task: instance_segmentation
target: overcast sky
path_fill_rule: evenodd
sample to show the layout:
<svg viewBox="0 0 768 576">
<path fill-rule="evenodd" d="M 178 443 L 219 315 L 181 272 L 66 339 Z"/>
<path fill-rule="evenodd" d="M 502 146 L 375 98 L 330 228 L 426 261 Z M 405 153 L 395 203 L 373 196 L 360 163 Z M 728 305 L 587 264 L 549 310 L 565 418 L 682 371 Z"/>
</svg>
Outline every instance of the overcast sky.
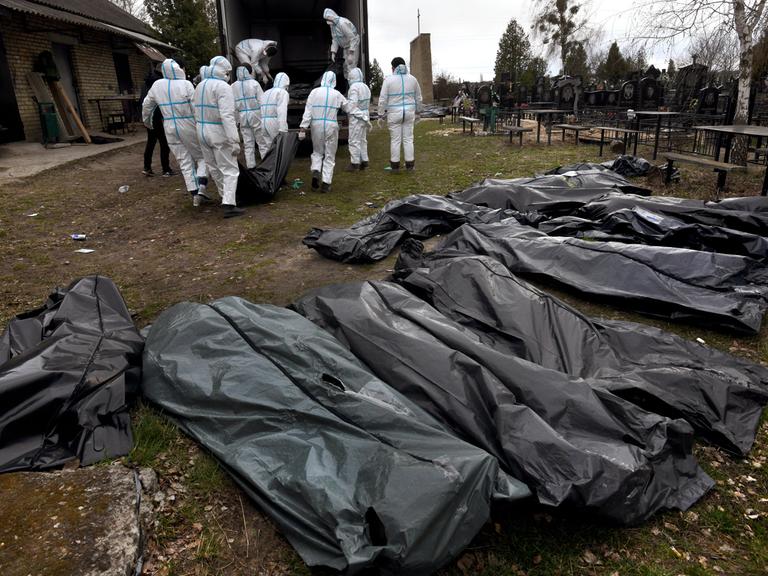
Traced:
<svg viewBox="0 0 768 576">
<path fill-rule="evenodd" d="M 417 7 L 421 13 L 421 32 L 430 33 L 434 76 L 444 70 L 463 80 L 478 81 L 481 75 L 486 80 L 492 78 L 494 62 L 499 40 L 511 18 L 515 18 L 526 31 L 530 31 L 533 2 L 520 0 L 368 0 L 371 60 L 376 57 L 385 73 L 390 72 L 389 63 L 394 56 L 401 56 L 409 60 L 410 41 L 417 35 Z M 603 30 L 602 43 L 608 45 L 615 39 L 621 48 L 629 44 L 636 34 L 640 15 L 635 7 L 640 3 L 636 0 L 592 0 L 589 4 L 590 21 Z M 649 50 L 649 63 L 665 69 L 670 55 L 667 47 Z M 671 57 L 688 61 L 686 50 L 680 49 Z M 559 72 L 554 58 L 550 66 L 550 73 Z M 542 49 L 534 44 L 534 54 L 541 54 Z"/>
</svg>

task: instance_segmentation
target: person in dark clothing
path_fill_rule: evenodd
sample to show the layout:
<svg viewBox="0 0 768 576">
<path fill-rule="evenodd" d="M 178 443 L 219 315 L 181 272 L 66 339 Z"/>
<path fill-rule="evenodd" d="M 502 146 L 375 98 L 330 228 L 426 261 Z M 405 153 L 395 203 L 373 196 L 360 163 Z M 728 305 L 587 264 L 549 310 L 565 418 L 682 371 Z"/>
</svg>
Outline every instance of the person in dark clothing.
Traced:
<svg viewBox="0 0 768 576">
<path fill-rule="evenodd" d="M 155 147 L 159 141 L 160 147 L 160 156 L 163 176 L 171 176 L 175 174 L 170 166 L 170 150 L 168 145 L 163 127 L 163 118 L 161 110 L 158 106 L 153 113 L 152 119 L 153 129 L 147 129 L 147 140 L 144 153 L 144 164 L 143 175 L 150 177 L 155 175 L 152 169 L 152 159 Z M 144 98 L 155 81 L 164 77 L 154 68 L 145 78 L 145 82 L 141 96 L 142 103 Z"/>
</svg>

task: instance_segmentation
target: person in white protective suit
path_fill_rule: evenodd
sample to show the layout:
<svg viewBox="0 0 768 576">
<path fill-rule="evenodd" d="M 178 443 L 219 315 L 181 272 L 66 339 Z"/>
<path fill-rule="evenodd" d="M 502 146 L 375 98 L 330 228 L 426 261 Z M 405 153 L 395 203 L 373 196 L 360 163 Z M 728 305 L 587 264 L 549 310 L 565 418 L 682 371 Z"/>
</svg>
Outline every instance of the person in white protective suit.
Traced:
<svg viewBox="0 0 768 576">
<path fill-rule="evenodd" d="M 400 150 L 402 145 L 407 170 L 413 170 L 415 165 L 414 140 L 414 125 L 422 106 L 422 96 L 420 87 L 416 78 L 408 73 L 405 62 L 402 58 L 398 57 L 392 60 L 392 66 L 393 74 L 384 79 L 379 98 L 378 112 L 380 119 L 386 114 L 387 122 L 390 134 L 390 167 L 393 172 L 398 172 L 400 167 Z"/>
<path fill-rule="evenodd" d="M 142 104 L 142 120 L 146 126 L 151 126 L 154 110 L 159 107 L 163 117 L 163 127 L 169 147 L 177 161 L 185 181 L 186 189 L 193 197 L 193 204 L 198 205 L 202 199 L 208 199 L 205 193 L 207 182 L 207 170 L 202 151 L 197 138 L 193 105 L 194 87 L 186 78 L 186 74 L 180 65 L 173 59 L 166 59 L 161 66 L 163 79 L 156 81 L 149 90 Z"/>
<path fill-rule="evenodd" d="M 339 126 L 337 119 L 338 110 L 342 109 L 350 115 L 363 121 L 367 129 L 371 123 L 364 119 L 365 113 L 359 109 L 355 109 L 341 93 L 335 90 L 336 80 L 336 73 L 328 71 L 324 73 L 321 82 L 321 86 L 312 90 L 308 97 L 300 127 L 299 139 L 303 140 L 306 135 L 306 130 L 310 127 L 313 150 L 311 156 L 312 188 L 317 190 L 320 178 L 322 181 L 321 192 L 329 192 L 331 186 L 335 164 L 335 157 L 338 145 Z"/>
<path fill-rule="evenodd" d="M 235 54 L 238 60 L 242 64 L 248 63 L 251 66 L 254 77 L 259 77 L 265 86 L 272 78 L 269 69 L 269 59 L 277 53 L 277 42 L 270 40 L 250 39 L 246 39 L 238 43 L 235 49 Z"/>
<path fill-rule="evenodd" d="M 335 62 L 339 48 L 343 48 L 343 55 L 344 59 L 343 68 L 344 77 L 349 81 L 349 73 L 352 68 L 357 67 L 359 56 L 360 37 L 354 24 L 349 20 L 340 16 L 331 9 L 328 8 L 324 10 L 323 17 L 331 28 L 332 42 L 330 50 L 332 62 Z"/>
<path fill-rule="evenodd" d="M 210 65 L 201 69 L 202 80 L 195 90 L 194 101 L 198 139 L 208 168 L 221 196 L 224 209 L 224 217 L 229 218 L 244 214 L 244 210 L 236 206 L 236 192 L 239 173 L 237 158 L 240 151 L 240 140 L 236 124 L 234 100 L 228 80 L 233 67 L 223 55 L 212 58 Z"/>
<path fill-rule="evenodd" d="M 349 136 L 348 143 L 351 161 L 348 171 L 367 169 L 368 165 L 367 139 L 369 122 L 369 109 L 371 97 L 370 88 L 364 83 L 362 71 L 358 68 L 351 68 L 349 75 L 349 88 L 347 98 L 352 107 L 363 112 L 364 116 L 360 118 L 349 116 Z"/>
<path fill-rule="evenodd" d="M 273 87 L 264 93 L 261 106 L 262 128 L 265 150 L 269 151 L 272 147 L 275 139 L 279 133 L 288 133 L 287 110 L 290 97 L 287 90 L 290 84 L 290 80 L 287 74 L 280 72 L 275 78 Z"/>
<path fill-rule="evenodd" d="M 251 75 L 250 65 L 244 64 L 236 69 L 237 81 L 233 83 L 231 87 L 238 117 L 238 122 L 243 141 L 246 166 L 250 169 L 256 167 L 256 147 L 258 147 L 260 158 L 267 154 L 262 130 L 261 109 L 261 102 L 264 95 L 260 85 Z"/>
</svg>

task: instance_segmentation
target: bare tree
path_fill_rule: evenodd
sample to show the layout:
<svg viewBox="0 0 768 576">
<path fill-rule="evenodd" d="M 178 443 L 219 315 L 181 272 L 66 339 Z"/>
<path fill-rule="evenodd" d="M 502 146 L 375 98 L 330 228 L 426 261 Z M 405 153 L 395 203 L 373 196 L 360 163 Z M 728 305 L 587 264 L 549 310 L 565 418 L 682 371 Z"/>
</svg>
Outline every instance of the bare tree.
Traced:
<svg viewBox="0 0 768 576">
<path fill-rule="evenodd" d="M 713 33 L 699 33 L 694 36 L 690 44 L 690 54 L 697 57 L 697 62 L 709 67 L 713 77 L 716 76 L 724 78 L 737 73 L 738 69 L 739 55 L 738 37 L 729 27 L 721 27 Z"/>
<path fill-rule="evenodd" d="M 144 22 L 148 22 L 148 16 L 142 0 L 111 0 L 111 2 L 130 14 Z"/>
<path fill-rule="evenodd" d="M 566 63 L 569 52 L 576 42 L 580 41 L 586 27 L 586 21 L 582 9 L 584 2 L 577 0 L 537 0 L 534 4 L 534 23 L 532 27 L 534 35 L 542 39 L 542 43 L 546 45 L 549 54 L 553 55 L 559 52 L 563 73 L 567 74 Z"/>
<path fill-rule="evenodd" d="M 651 0 L 647 26 L 648 31 L 647 38 L 672 42 L 684 38 L 690 38 L 698 34 L 715 34 L 718 29 L 725 27 L 733 31 L 738 39 L 738 69 L 739 75 L 738 92 L 734 120 L 735 124 L 745 124 L 748 119 L 748 109 L 751 84 L 754 42 L 763 22 L 766 0 Z M 734 148 L 734 160 L 746 160 L 746 141 L 741 141 Z"/>
</svg>

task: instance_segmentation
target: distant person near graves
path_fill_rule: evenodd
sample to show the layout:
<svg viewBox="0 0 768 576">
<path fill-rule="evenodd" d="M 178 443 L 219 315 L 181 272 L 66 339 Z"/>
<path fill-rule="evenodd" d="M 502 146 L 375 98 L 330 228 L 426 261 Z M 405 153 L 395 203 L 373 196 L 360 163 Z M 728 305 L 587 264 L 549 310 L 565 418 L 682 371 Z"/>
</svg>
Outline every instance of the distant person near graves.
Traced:
<svg viewBox="0 0 768 576">
<path fill-rule="evenodd" d="M 353 171 L 366 169 L 369 164 L 367 141 L 368 130 L 370 125 L 369 109 L 371 98 L 370 88 L 364 82 L 362 70 L 354 67 L 350 72 L 348 93 L 347 98 L 352 107 L 363 112 L 363 117 L 349 116 L 349 137 L 348 144 L 351 162 L 348 170 Z"/>
<path fill-rule="evenodd" d="M 323 74 L 321 86 L 312 90 L 308 97 L 300 127 L 299 139 L 304 140 L 307 129 L 311 129 L 311 137 L 313 148 L 313 152 L 311 156 L 312 188 L 317 189 L 322 179 L 321 192 L 330 192 L 335 164 L 335 158 L 338 145 L 339 127 L 337 117 L 339 109 L 344 110 L 350 117 L 361 120 L 364 124 L 366 129 L 370 126 L 370 122 L 364 119 L 367 113 L 351 105 L 347 99 L 335 89 L 336 81 L 336 76 L 334 72 L 328 71 Z"/>
<path fill-rule="evenodd" d="M 251 68 L 249 64 L 244 64 L 237 68 L 237 79 L 231 86 L 238 118 L 238 122 L 243 141 L 246 166 L 249 170 L 256 167 L 256 148 L 258 147 L 259 157 L 263 158 L 267 151 L 262 129 L 261 104 L 263 97 L 263 92 L 261 87 L 251 74 Z"/>
<path fill-rule="evenodd" d="M 399 172 L 401 148 L 402 145 L 407 170 L 413 170 L 415 166 L 414 135 L 414 125 L 422 106 L 422 96 L 420 86 L 416 78 L 409 74 L 403 58 L 397 57 L 392 60 L 391 64 L 393 73 L 384 79 L 379 98 L 378 112 L 380 120 L 386 115 L 387 123 L 390 134 L 390 167 L 393 173 Z"/>
<path fill-rule="evenodd" d="M 210 65 L 201 69 L 202 80 L 195 90 L 194 96 L 195 116 L 198 140 L 208 167 L 221 197 L 221 203 L 224 210 L 224 219 L 243 215 L 245 211 L 236 206 L 236 192 L 239 175 L 239 168 L 237 160 L 240 150 L 240 139 L 236 124 L 234 100 L 228 80 L 232 69 L 231 65 L 225 57 L 217 56 L 212 59 Z"/>
</svg>

